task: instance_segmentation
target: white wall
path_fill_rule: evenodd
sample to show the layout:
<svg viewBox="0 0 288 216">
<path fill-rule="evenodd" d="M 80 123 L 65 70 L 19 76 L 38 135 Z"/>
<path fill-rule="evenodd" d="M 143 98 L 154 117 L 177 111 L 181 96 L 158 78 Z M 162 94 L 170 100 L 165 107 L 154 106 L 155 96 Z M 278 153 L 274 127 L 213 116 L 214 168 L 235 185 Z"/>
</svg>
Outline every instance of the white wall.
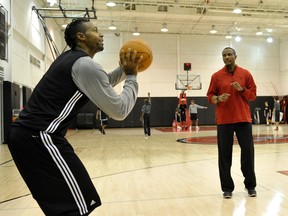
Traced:
<svg viewBox="0 0 288 216">
<path fill-rule="evenodd" d="M 280 56 L 279 47 L 279 43 L 276 39 L 273 44 L 269 44 L 262 38 L 243 38 L 242 42 L 237 42 L 223 38 L 223 36 L 184 36 L 164 34 L 155 35 L 157 34 L 150 35 L 142 34 L 139 38 L 148 42 L 151 46 L 153 51 L 154 59 L 152 64 L 148 70 L 143 72 L 138 75 L 138 80 L 140 88 L 139 96 L 143 97 L 146 96 L 148 91 L 155 97 L 163 97 L 178 96 L 180 91 L 175 89 L 176 75 L 188 73 L 182 68 L 185 62 L 192 62 L 192 71 L 188 74 L 196 75 L 200 75 L 203 89 L 199 90 L 186 91 L 187 96 L 205 96 L 210 82 L 210 78 L 212 74 L 224 66 L 221 55 L 223 48 L 230 46 L 237 50 L 237 58 L 236 63 L 250 71 L 254 77 L 258 90 L 258 96 L 273 96 L 278 94 L 282 89 L 274 89 L 279 88 L 280 68 L 279 62 Z M 103 53 L 96 54 L 95 58 L 107 71 L 111 70 L 118 65 L 118 53 L 122 43 L 133 38 L 130 34 L 126 33 L 119 38 L 110 33 L 104 35 L 105 49 Z"/>
<path fill-rule="evenodd" d="M 279 75 L 280 83 L 281 90 L 279 94 L 282 96 L 284 95 L 288 95 L 288 60 L 287 62 L 288 56 L 288 39 L 286 40 L 281 42 L 280 45 L 280 58 L 279 62 L 280 66 L 280 77 Z"/>
<path fill-rule="evenodd" d="M 8 60 L 11 59 L 11 53 L 10 51 L 11 47 L 11 43 L 9 39 L 10 37 L 10 29 L 9 27 L 11 23 L 11 18 L 10 20 L 11 14 L 11 7 L 10 0 L 0 0 L 0 4 L 6 9 L 8 13 L 8 17 L 6 18 L 8 23 L 8 43 L 7 48 Z M 1 66 L 4 70 L 4 80 L 7 80 L 11 79 L 11 64 L 9 64 L 9 62 L 5 60 L 0 60 L 0 68 Z"/>
<path fill-rule="evenodd" d="M 230 46 L 236 49 L 238 56 L 236 63 L 250 71 L 253 75 L 258 88 L 258 96 L 273 96 L 283 92 L 287 94 L 288 87 L 284 84 L 288 82 L 288 77 L 287 73 L 288 67 L 286 59 L 288 55 L 287 47 L 288 41 L 280 42 L 276 40 L 272 44 L 268 44 L 263 38 L 245 38 L 240 42 L 236 42 L 223 38 L 223 36 L 203 36 L 171 35 L 163 33 L 161 34 L 141 34 L 140 38 L 147 41 L 152 47 L 154 58 L 152 65 L 147 71 L 143 72 L 138 75 L 139 89 L 139 97 L 145 97 L 149 91 L 152 97 L 175 97 L 179 95 L 180 91 L 175 90 L 176 74 L 186 74 L 183 68 L 183 63 L 188 62 L 192 62 L 192 71 L 188 74 L 200 75 L 202 83 L 202 90 L 187 91 L 187 96 L 205 96 L 210 80 L 211 75 L 218 70 L 223 67 L 221 53 L 224 47 Z M 13 5 L 12 39 L 12 61 L 11 81 L 30 87 L 34 87 L 45 72 L 53 60 L 44 35 L 43 29 L 31 8 L 34 5 L 38 7 L 42 7 L 40 0 L 20 0 L 14 0 Z M 118 66 L 119 49 L 124 42 L 130 39 L 135 38 L 129 33 L 121 33 L 119 38 L 110 32 L 104 32 L 104 44 L 105 50 L 94 57 L 94 60 L 100 63 L 104 68 L 108 72 Z M 64 49 L 63 32 L 51 19 L 47 19 L 47 25 L 53 36 L 60 52 Z M 41 60 L 41 67 L 38 68 L 30 63 L 30 54 Z M 115 88 L 117 92 L 121 92 L 122 84 Z"/>
<path fill-rule="evenodd" d="M 12 57 L 10 60 L 12 66 L 11 75 L 12 79 L 11 81 L 27 87 L 33 88 L 39 81 L 53 60 L 52 54 L 47 44 L 47 40 L 44 33 L 43 27 L 36 13 L 32 10 L 32 6 L 35 6 L 36 8 L 43 7 L 43 2 L 37 0 L 33 1 L 27 0 L 19 0 L 13 1 L 12 8 L 12 37 L 9 39 L 12 40 L 12 50 L 11 48 Z M 63 33 L 59 27 L 55 25 L 55 21 L 47 19 L 46 24 L 49 31 L 60 52 L 63 50 Z M 40 62 L 40 68 L 30 63 L 30 56 L 37 58 Z"/>
</svg>

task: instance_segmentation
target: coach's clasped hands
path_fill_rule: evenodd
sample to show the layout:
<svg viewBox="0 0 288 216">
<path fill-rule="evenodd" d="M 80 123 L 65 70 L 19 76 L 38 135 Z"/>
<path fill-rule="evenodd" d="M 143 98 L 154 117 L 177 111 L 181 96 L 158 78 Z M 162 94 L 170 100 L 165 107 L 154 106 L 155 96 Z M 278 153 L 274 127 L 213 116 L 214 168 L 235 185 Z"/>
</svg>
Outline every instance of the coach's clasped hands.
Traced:
<svg viewBox="0 0 288 216">
<path fill-rule="evenodd" d="M 223 93 L 223 94 L 216 96 L 216 100 L 212 99 L 214 100 L 214 103 L 222 102 L 227 100 L 230 96 L 230 94 L 228 93 Z M 236 90 L 240 92 L 246 91 L 245 90 L 245 88 L 240 85 L 236 80 L 234 83 L 233 81 L 230 85 Z"/>
<path fill-rule="evenodd" d="M 234 83 L 233 81 L 230 85 L 236 90 L 242 92 L 246 89 L 244 88 L 236 81 Z"/>
<path fill-rule="evenodd" d="M 226 101 L 230 96 L 230 94 L 226 93 L 224 93 L 218 96 L 217 97 L 217 101 L 220 102 Z"/>
<path fill-rule="evenodd" d="M 120 59 L 120 63 L 119 61 L 120 66 L 127 76 L 128 75 L 135 75 L 138 73 L 138 69 L 139 65 L 141 62 L 143 58 L 142 54 L 139 58 L 135 58 L 137 57 L 137 52 L 135 49 L 132 54 L 130 47 L 127 53 L 124 52 L 124 50 L 121 50 Z"/>
</svg>

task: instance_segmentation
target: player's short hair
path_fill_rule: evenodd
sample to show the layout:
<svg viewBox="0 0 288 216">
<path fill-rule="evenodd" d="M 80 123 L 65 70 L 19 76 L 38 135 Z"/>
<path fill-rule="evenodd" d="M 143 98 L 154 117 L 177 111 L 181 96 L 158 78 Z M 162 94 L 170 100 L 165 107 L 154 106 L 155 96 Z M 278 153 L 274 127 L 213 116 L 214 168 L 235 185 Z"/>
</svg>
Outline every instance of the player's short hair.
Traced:
<svg viewBox="0 0 288 216">
<path fill-rule="evenodd" d="M 75 48 L 77 44 L 76 35 L 79 31 L 80 32 L 84 33 L 86 29 L 84 23 L 89 22 L 90 20 L 86 18 L 74 18 L 71 23 L 67 25 L 66 29 L 65 27 L 64 37 L 67 44 L 71 49 L 75 49 Z"/>
<path fill-rule="evenodd" d="M 223 50 L 223 51 L 227 49 L 231 49 L 233 52 L 236 57 L 236 53 L 235 49 L 234 49 L 231 47 L 225 47 Z"/>
</svg>

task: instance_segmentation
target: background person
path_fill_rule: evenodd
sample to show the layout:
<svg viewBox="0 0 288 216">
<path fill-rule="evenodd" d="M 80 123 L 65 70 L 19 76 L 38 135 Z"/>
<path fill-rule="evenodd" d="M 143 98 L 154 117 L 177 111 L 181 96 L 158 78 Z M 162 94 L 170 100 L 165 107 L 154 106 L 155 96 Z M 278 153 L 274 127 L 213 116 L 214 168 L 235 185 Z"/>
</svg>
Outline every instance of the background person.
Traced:
<svg viewBox="0 0 288 216">
<path fill-rule="evenodd" d="M 144 133 L 145 137 L 151 136 L 151 131 L 150 124 L 151 124 L 150 120 L 151 106 L 151 101 L 150 94 L 148 91 L 148 98 L 144 99 L 144 105 L 143 105 L 141 110 L 140 121 L 142 122 L 144 130 Z"/>
<path fill-rule="evenodd" d="M 270 125 L 271 118 L 272 116 L 271 109 L 269 108 L 269 104 L 268 101 L 265 101 L 264 114 L 265 119 L 267 127 L 268 126 Z"/>
<path fill-rule="evenodd" d="M 252 132 L 252 123 L 250 107 L 247 101 L 255 100 L 256 96 L 256 86 L 253 77 L 249 71 L 235 64 L 235 61 L 237 57 L 236 52 L 232 47 L 226 47 L 222 52 L 222 56 L 225 66 L 217 72 L 212 75 L 209 88 L 207 92 L 208 99 L 210 103 L 216 104 L 217 143 L 218 145 L 218 159 L 221 188 L 222 189 L 224 198 L 231 198 L 235 186 L 231 175 L 232 157 L 234 134 L 235 132 L 241 151 L 241 168 L 244 178 L 244 184 L 249 196 L 254 198 L 256 195 L 255 186 L 256 188 L 256 178 L 254 168 L 254 146 Z"/>
<path fill-rule="evenodd" d="M 137 75 L 138 67 L 143 57 L 135 60 L 137 51 L 130 51 L 127 55 L 121 50 L 120 66 L 112 72 L 107 74 L 100 65 L 93 60 L 94 55 L 104 49 L 103 40 L 103 35 L 94 24 L 87 19 L 83 18 L 74 20 L 65 28 L 65 41 L 71 49 L 63 53 L 53 62 L 48 70 L 34 89 L 31 96 L 16 121 L 11 128 L 8 143 L 11 154 L 18 169 L 34 198 L 38 203 L 45 215 L 88 215 L 97 207 L 101 205 L 101 200 L 86 169 L 65 137 L 67 130 L 74 118 L 85 104 L 90 100 L 98 107 L 116 120 L 122 120 L 130 113 L 136 102 L 138 92 Z M 123 91 L 119 96 L 112 87 L 125 80 Z"/>
<path fill-rule="evenodd" d="M 274 99 L 274 104 L 273 113 L 275 120 L 275 124 L 276 128 L 275 129 L 276 131 L 279 130 L 280 114 L 281 106 L 279 101 L 279 97 L 277 95 Z"/>
<path fill-rule="evenodd" d="M 109 119 L 107 115 L 107 114 L 100 109 L 98 109 L 96 113 L 96 120 L 100 121 L 99 122 L 99 131 L 103 134 L 105 135 L 106 134 L 105 131 L 106 126 L 107 128 L 108 120 Z"/>
<path fill-rule="evenodd" d="M 180 125 L 181 121 L 181 112 L 178 106 L 177 106 L 175 110 L 175 122 L 176 130 L 181 129 Z"/>
<path fill-rule="evenodd" d="M 179 106 L 181 119 L 182 125 L 182 130 L 187 129 L 186 120 L 186 116 L 187 104 L 185 103 L 185 99 L 183 99 L 182 98 L 181 103 Z"/>
<path fill-rule="evenodd" d="M 207 107 L 196 104 L 195 105 L 195 100 L 191 100 L 191 104 L 189 106 L 189 114 L 191 122 L 191 129 L 192 131 L 193 123 L 194 122 L 195 122 L 196 130 L 199 130 L 198 123 L 198 109 L 207 109 Z"/>
</svg>

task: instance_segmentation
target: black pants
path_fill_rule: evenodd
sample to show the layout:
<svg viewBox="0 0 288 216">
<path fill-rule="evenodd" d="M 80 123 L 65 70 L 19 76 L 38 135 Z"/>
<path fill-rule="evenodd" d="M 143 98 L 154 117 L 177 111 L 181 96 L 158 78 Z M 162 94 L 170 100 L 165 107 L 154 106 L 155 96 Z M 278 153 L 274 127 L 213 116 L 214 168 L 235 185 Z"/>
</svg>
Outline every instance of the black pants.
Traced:
<svg viewBox="0 0 288 216">
<path fill-rule="evenodd" d="M 143 117 L 144 122 L 143 126 L 144 128 L 144 132 L 145 136 L 147 134 L 149 136 L 151 135 L 150 124 L 150 113 L 145 113 Z"/>
<path fill-rule="evenodd" d="M 275 113 L 275 122 L 280 122 L 280 110 L 276 110 Z"/>
<path fill-rule="evenodd" d="M 48 134 L 42 131 L 33 131 L 19 127 L 12 127 L 9 138 L 8 144 L 11 154 L 20 173 L 31 192 L 33 197 L 38 203 L 45 215 L 50 216 L 58 216 L 63 215 L 70 216 L 87 215 L 97 207 L 101 205 L 101 201 L 95 188 L 83 164 L 74 152 L 73 148 L 64 137 L 55 135 Z"/>
<path fill-rule="evenodd" d="M 218 161 L 220 178 L 221 186 L 222 191 L 228 191 L 232 192 L 234 189 L 234 184 L 233 180 L 231 176 L 232 156 L 233 149 L 234 131 L 241 149 L 241 170 L 243 174 L 244 178 L 244 184 L 246 189 L 254 189 L 256 186 L 256 179 L 254 169 L 254 146 L 252 132 L 252 123 L 236 123 L 234 124 L 217 125 L 218 154 Z"/>
</svg>

